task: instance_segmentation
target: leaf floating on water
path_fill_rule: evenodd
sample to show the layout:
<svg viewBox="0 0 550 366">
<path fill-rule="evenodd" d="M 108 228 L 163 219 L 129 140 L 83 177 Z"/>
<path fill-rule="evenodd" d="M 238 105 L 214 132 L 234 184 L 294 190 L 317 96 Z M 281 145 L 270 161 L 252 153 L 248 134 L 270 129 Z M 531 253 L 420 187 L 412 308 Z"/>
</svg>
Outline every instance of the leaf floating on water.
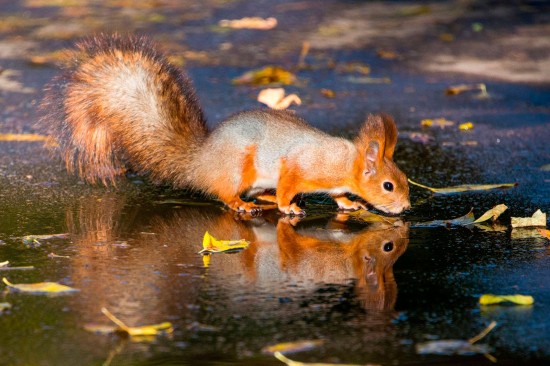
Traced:
<svg viewBox="0 0 550 366">
<path fill-rule="evenodd" d="M 246 84 L 253 85 L 262 85 L 277 84 L 290 85 L 294 83 L 296 79 L 295 75 L 289 71 L 281 67 L 277 66 L 266 66 L 264 68 L 247 72 L 239 77 L 232 80 L 233 84 L 240 85 Z"/>
<path fill-rule="evenodd" d="M 484 191 L 496 189 L 503 189 L 515 187 L 518 183 L 489 184 L 481 184 L 477 185 L 475 184 L 471 185 L 469 184 L 450 187 L 442 188 L 435 188 L 423 185 L 415 182 L 408 178 L 409 183 L 419 187 L 427 189 L 435 193 L 440 194 L 452 194 L 466 192 L 480 191 Z"/>
<path fill-rule="evenodd" d="M 205 233 L 203 240 L 203 249 L 198 253 L 201 254 L 205 253 L 205 254 L 222 252 L 235 251 L 241 250 L 247 248 L 249 244 L 249 242 L 243 239 L 239 240 L 219 240 L 210 235 L 207 231 Z"/>
<path fill-rule="evenodd" d="M 516 294 L 512 295 L 503 295 L 483 294 L 479 299 L 479 303 L 482 305 L 489 305 L 496 304 L 504 302 L 508 302 L 520 305 L 531 305 L 535 302 L 533 296 Z"/>
<path fill-rule="evenodd" d="M 507 206 L 503 204 L 498 204 L 500 205 L 495 206 L 491 209 L 484 213 L 484 214 L 474 221 L 474 223 L 479 223 L 484 222 L 490 219 L 492 219 L 492 221 L 495 221 L 503 212 L 507 210 Z"/>
<path fill-rule="evenodd" d="M 530 217 L 525 218 L 515 217 L 511 217 L 511 224 L 512 228 L 521 227 L 535 227 L 539 226 L 546 227 L 546 213 L 544 213 L 539 209 Z"/>
<path fill-rule="evenodd" d="M 70 257 L 71 256 L 58 255 L 52 252 L 48 254 L 48 257 L 51 258 L 65 258 L 69 259 Z"/>
<path fill-rule="evenodd" d="M 268 30 L 272 29 L 276 27 L 278 23 L 276 18 L 272 17 L 267 18 L 253 17 L 245 17 L 241 19 L 231 20 L 222 20 L 218 22 L 219 26 L 224 27 L 235 29 L 247 29 Z"/>
<path fill-rule="evenodd" d="M 35 235 L 28 235 L 22 238 L 23 243 L 28 246 L 40 246 L 42 241 L 48 240 L 65 239 L 69 238 L 69 234 L 65 233 L 60 233 L 62 234 L 57 234 Z"/>
<path fill-rule="evenodd" d="M 34 269 L 34 266 L 21 266 L 13 267 L 9 266 L 9 261 L 4 261 L 6 262 L 0 262 L 0 271 L 15 270 L 27 270 Z"/>
<path fill-rule="evenodd" d="M 267 346 L 262 349 L 262 353 L 266 353 L 271 354 L 277 352 L 285 353 L 289 353 L 300 352 L 310 350 L 322 346 L 324 342 L 323 340 L 299 340 L 301 341 L 279 343 L 274 345 Z"/>
<path fill-rule="evenodd" d="M 11 289 L 12 288 L 18 291 L 36 294 L 59 294 L 72 293 L 80 290 L 74 288 L 57 283 L 53 282 L 46 282 L 26 284 L 13 284 L 9 282 L 6 278 L 3 278 L 3 282 Z"/>
<path fill-rule="evenodd" d="M 132 337 L 140 337 L 155 336 L 163 334 L 169 334 L 173 332 L 173 328 L 171 322 L 165 322 L 157 324 L 134 327 L 130 327 L 117 318 L 105 308 L 102 308 L 101 311 L 106 316 L 114 323 L 118 326 L 115 330 L 117 332 L 122 332 L 126 333 Z"/>
<path fill-rule="evenodd" d="M 440 340 L 438 341 L 432 341 L 416 344 L 416 350 L 417 354 L 453 355 L 468 355 L 485 354 L 491 351 L 490 347 L 484 344 L 476 345 L 477 344 L 472 344 L 466 340 Z"/>
<path fill-rule="evenodd" d="M 324 363 L 310 363 L 295 361 L 288 358 L 278 351 L 276 351 L 275 353 L 274 351 L 274 356 L 280 361 L 288 365 L 289 366 L 360 366 L 362 365 L 352 364 L 346 364 Z M 366 365 L 363 366 L 378 366 L 380 365 L 368 364 Z"/>
<path fill-rule="evenodd" d="M 432 341 L 416 344 L 416 352 L 419 354 L 453 355 L 470 355 L 483 354 L 491 361 L 496 362 L 496 359 L 488 353 L 492 350 L 488 345 L 480 344 L 474 344 L 487 335 L 497 324 L 494 320 L 481 332 L 468 340 L 444 340 Z"/>
<path fill-rule="evenodd" d="M 279 110 L 286 109 L 293 103 L 301 106 L 301 99 L 295 94 L 290 94 L 285 97 L 285 90 L 282 88 L 270 88 L 261 90 L 257 98 L 257 101 L 264 104 L 273 109 Z"/>
<path fill-rule="evenodd" d="M 475 219 L 473 212 L 473 210 L 469 210 L 471 211 L 467 214 L 457 218 L 445 220 L 436 220 L 414 224 L 414 227 L 434 227 L 443 226 L 447 227 L 454 226 L 465 226 L 470 225 L 474 223 Z"/>
</svg>

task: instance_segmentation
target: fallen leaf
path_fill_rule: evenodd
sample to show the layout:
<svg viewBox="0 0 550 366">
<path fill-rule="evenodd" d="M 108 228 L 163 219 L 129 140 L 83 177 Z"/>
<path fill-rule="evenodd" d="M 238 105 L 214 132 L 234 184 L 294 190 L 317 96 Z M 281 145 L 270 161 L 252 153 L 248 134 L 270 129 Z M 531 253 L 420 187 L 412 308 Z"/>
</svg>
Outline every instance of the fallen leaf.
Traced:
<svg viewBox="0 0 550 366">
<path fill-rule="evenodd" d="M 262 353 L 267 353 L 271 354 L 275 352 L 287 353 L 291 353 L 305 351 L 313 349 L 322 346 L 324 342 L 323 340 L 299 340 L 301 341 L 279 343 L 274 345 L 267 346 L 262 349 Z"/>
<path fill-rule="evenodd" d="M 401 138 L 407 138 L 414 142 L 418 142 L 423 144 L 427 144 L 433 140 L 433 137 L 425 133 L 417 132 L 405 132 L 401 133 L 400 131 L 399 136 Z"/>
<path fill-rule="evenodd" d="M 114 323 L 118 326 L 115 330 L 117 332 L 122 332 L 126 333 L 132 337 L 151 336 L 156 336 L 162 334 L 168 334 L 173 332 L 173 328 L 171 322 L 165 322 L 157 324 L 134 327 L 130 327 L 117 318 L 105 308 L 102 308 L 101 311 L 106 316 Z"/>
<path fill-rule="evenodd" d="M 520 305 L 531 305 L 534 303 L 534 299 L 532 296 L 515 294 L 513 295 L 503 295 L 483 294 L 479 299 L 479 303 L 482 305 L 488 305 L 497 304 L 503 302 L 509 302 Z"/>
<path fill-rule="evenodd" d="M 448 87 L 445 91 L 446 96 L 447 95 L 455 95 L 460 94 L 464 92 L 475 90 L 480 90 L 479 98 L 480 97 L 487 97 L 488 95 L 486 85 L 482 83 L 479 84 L 461 84 L 453 86 Z"/>
<path fill-rule="evenodd" d="M 544 237 L 548 239 L 550 239 L 550 230 L 546 229 L 537 229 L 537 230 L 540 234 L 541 235 Z"/>
<path fill-rule="evenodd" d="M 550 171 L 550 164 L 547 164 L 542 166 L 540 168 L 541 171 Z"/>
<path fill-rule="evenodd" d="M 488 334 L 497 324 L 494 320 L 486 328 L 477 335 L 467 340 L 444 340 L 432 341 L 416 344 L 416 352 L 419 354 L 453 355 L 471 355 L 482 354 L 495 363 L 496 359 L 488 353 L 491 351 L 489 346 L 484 344 L 478 345 L 474 344 L 477 342 Z"/>
<path fill-rule="evenodd" d="M 379 58 L 392 60 L 400 58 L 399 54 L 393 51 L 386 50 L 382 49 L 378 49 L 380 50 L 377 50 L 377 55 Z"/>
<path fill-rule="evenodd" d="M 51 258 L 70 258 L 70 256 L 58 255 L 52 252 L 48 254 L 48 257 Z"/>
<path fill-rule="evenodd" d="M 507 206 L 503 204 L 498 204 L 500 205 L 495 206 L 491 209 L 485 212 L 484 214 L 474 221 L 474 223 L 479 223 L 484 222 L 490 219 L 492 219 L 492 221 L 495 221 L 503 212 L 507 210 Z"/>
<path fill-rule="evenodd" d="M 361 84 L 391 84 L 391 79 L 387 77 L 360 77 L 348 76 L 346 80 L 352 83 Z"/>
<path fill-rule="evenodd" d="M 243 239 L 239 240 L 219 240 L 210 235 L 207 231 L 205 234 L 203 240 L 203 249 L 198 253 L 200 254 L 207 253 L 205 254 L 214 253 L 241 250 L 247 248 L 249 244 L 249 242 Z"/>
<path fill-rule="evenodd" d="M 233 79 L 233 84 L 240 85 L 246 84 L 253 85 L 259 85 L 278 84 L 289 85 L 293 84 L 296 80 L 295 76 L 292 72 L 288 71 L 281 67 L 277 66 L 266 66 L 265 68 L 250 71 L 238 77 Z"/>
<path fill-rule="evenodd" d="M 435 193 L 440 194 L 450 194 L 466 192 L 477 191 L 485 191 L 495 189 L 511 188 L 516 186 L 519 184 L 517 183 L 489 184 L 473 185 L 468 184 L 443 188 L 434 188 L 426 186 L 408 179 L 408 182 L 419 187 L 427 189 Z"/>
<path fill-rule="evenodd" d="M 459 130 L 464 130 L 462 131 L 470 130 L 474 128 L 474 124 L 471 122 L 466 122 L 459 125 Z"/>
<path fill-rule="evenodd" d="M 70 293 L 80 291 L 74 288 L 53 282 L 46 282 L 26 284 L 13 284 L 9 282 L 6 278 L 3 278 L 3 282 L 11 289 L 12 288 L 18 291 L 31 293 L 36 294 L 59 294 Z"/>
<path fill-rule="evenodd" d="M 470 225 L 474 223 L 475 219 L 473 212 L 473 210 L 469 210 L 471 211 L 467 214 L 457 218 L 445 220 L 436 220 L 414 224 L 413 227 L 434 227 L 443 226 L 447 227 L 456 226 L 465 226 Z"/>
<path fill-rule="evenodd" d="M 30 245 L 37 244 L 37 242 L 49 240 L 65 239 L 69 238 L 69 234 L 65 233 L 61 233 L 63 234 L 57 234 L 35 235 L 28 235 L 23 237 L 22 239 L 24 244 L 26 245 Z"/>
<path fill-rule="evenodd" d="M 511 224 L 512 228 L 523 227 L 546 226 L 546 213 L 544 213 L 539 209 L 530 217 L 525 218 L 515 217 L 511 217 Z"/>
<path fill-rule="evenodd" d="M 320 93 L 325 97 L 331 99 L 335 97 L 336 95 L 336 94 L 333 90 L 329 89 L 326 89 L 324 88 L 320 90 Z"/>
<path fill-rule="evenodd" d="M 282 88 L 268 88 L 270 89 L 265 89 L 260 92 L 257 98 L 257 101 L 264 104 L 273 109 L 279 110 L 286 109 L 293 103 L 300 105 L 301 101 L 299 97 L 295 94 L 292 94 L 285 96 L 285 90 Z"/>
<path fill-rule="evenodd" d="M 52 138 L 49 136 L 42 135 L 38 134 L 21 134 L 7 133 L 3 133 L 5 134 L 0 134 L 0 141 L 24 142 L 28 142 L 41 141 L 51 142 Z"/>
<path fill-rule="evenodd" d="M 346 364 L 324 363 L 310 363 L 295 361 L 290 359 L 285 356 L 280 352 L 276 351 L 278 352 L 274 352 L 274 356 L 280 361 L 288 365 L 289 366 L 360 366 L 362 365 L 350 364 Z M 365 365 L 362 366 L 378 366 L 380 365 L 369 364 Z"/>
<path fill-rule="evenodd" d="M 231 20 L 222 20 L 218 22 L 219 26 L 224 27 L 235 29 L 247 29 L 268 30 L 272 29 L 276 27 L 278 23 L 276 18 L 272 17 L 267 18 L 253 17 L 245 17 L 241 19 Z"/>
<path fill-rule="evenodd" d="M 34 266 L 21 266 L 13 267 L 9 266 L 9 261 L 5 261 L 0 263 L 0 271 L 17 270 L 27 270 L 34 269 Z"/>
<path fill-rule="evenodd" d="M 370 70 L 370 66 L 360 62 L 348 62 L 346 63 L 338 64 L 336 69 L 338 72 L 345 73 L 357 73 L 361 74 L 366 75 L 370 74 L 371 68 Z"/>
<path fill-rule="evenodd" d="M 2 302 L 1 304 L 0 302 L 0 313 L 2 313 L 2 312 L 11 308 L 11 304 L 6 302 Z"/>
<path fill-rule="evenodd" d="M 424 119 L 420 121 L 421 126 L 426 127 L 438 127 L 443 128 L 455 125 L 455 122 L 453 121 L 448 120 L 444 118 L 439 118 L 435 119 Z"/>
<path fill-rule="evenodd" d="M 438 341 L 432 341 L 416 344 L 416 350 L 417 354 L 453 355 L 468 355 L 485 354 L 491 351 L 490 346 L 483 344 L 478 345 L 469 343 L 467 340 L 440 340 Z"/>
</svg>

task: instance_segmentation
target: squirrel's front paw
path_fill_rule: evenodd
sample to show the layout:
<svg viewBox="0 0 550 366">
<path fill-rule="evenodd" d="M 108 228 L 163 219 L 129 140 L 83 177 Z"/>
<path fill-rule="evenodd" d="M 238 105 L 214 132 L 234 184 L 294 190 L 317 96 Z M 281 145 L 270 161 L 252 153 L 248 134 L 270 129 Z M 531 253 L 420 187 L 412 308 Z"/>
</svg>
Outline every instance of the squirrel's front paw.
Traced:
<svg viewBox="0 0 550 366">
<path fill-rule="evenodd" d="M 341 211 L 356 211 L 362 209 L 367 209 L 367 208 L 362 202 L 358 201 L 352 201 L 346 197 L 345 196 L 342 196 L 338 197 L 333 197 L 338 205 L 338 209 Z"/>
<path fill-rule="evenodd" d="M 296 203 L 292 203 L 291 205 L 287 206 L 279 206 L 279 210 L 283 213 L 287 215 L 305 216 L 305 211 L 299 207 Z"/>
</svg>

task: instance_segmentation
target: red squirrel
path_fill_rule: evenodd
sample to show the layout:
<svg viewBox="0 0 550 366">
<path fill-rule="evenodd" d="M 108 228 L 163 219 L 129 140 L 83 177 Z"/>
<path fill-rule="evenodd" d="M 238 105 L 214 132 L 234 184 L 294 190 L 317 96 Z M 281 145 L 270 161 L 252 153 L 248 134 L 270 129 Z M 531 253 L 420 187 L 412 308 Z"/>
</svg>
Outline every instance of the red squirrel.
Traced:
<svg viewBox="0 0 550 366">
<path fill-rule="evenodd" d="M 232 210 L 256 213 L 264 209 L 276 207 L 285 214 L 303 215 L 304 211 L 292 201 L 297 193 L 324 192 L 333 197 L 341 210 L 354 210 L 365 207 L 361 201 L 351 201 L 346 195 L 350 193 L 359 196 L 377 209 L 396 215 L 410 207 L 408 181 L 392 160 L 397 137 L 397 128 L 392 118 L 386 115 L 369 115 L 354 141 L 329 135 L 313 127 L 292 112 L 261 109 L 241 112 L 229 117 L 212 130 L 208 128 L 191 81 L 185 72 L 170 64 L 146 37 L 110 35 L 100 35 L 80 42 L 72 55 L 70 66 L 46 86 L 46 96 L 40 107 L 46 112 L 41 120 L 57 140 L 68 170 L 89 182 L 113 183 L 130 168 L 139 174 L 147 175 L 155 182 L 169 183 L 176 188 L 189 187 L 217 197 Z M 243 195 L 254 199 L 250 203 L 240 199 Z M 271 203 L 260 205 L 253 201 L 263 201 Z"/>
</svg>

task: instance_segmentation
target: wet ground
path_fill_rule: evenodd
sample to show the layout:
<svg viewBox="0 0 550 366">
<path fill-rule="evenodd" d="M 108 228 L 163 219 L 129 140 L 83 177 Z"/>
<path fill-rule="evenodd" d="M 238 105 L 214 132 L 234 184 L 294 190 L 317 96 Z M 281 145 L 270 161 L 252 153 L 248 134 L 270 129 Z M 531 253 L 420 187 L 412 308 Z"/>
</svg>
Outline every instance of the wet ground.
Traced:
<svg viewBox="0 0 550 366">
<path fill-rule="evenodd" d="M 436 187 L 466 184 L 519 182 L 514 189 L 438 197 L 420 188 L 411 187 L 412 210 L 395 221 L 368 224 L 355 217 L 336 216 L 336 206 L 322 197 L 303 198 L 309 216 L 295 226 L 274 212 L 254 219 L 235 215 L 196 193 L 151 186 L 144 177 L 130 177 L 115 189 L 89 186 L 68 175 L 58 157 L 48 153 L 41 142 L 0 142 L 0 262 L 8 260 L 11 266 L 35 266 L 34 270 L 0 270 L 0 275 L 15 283 L 55 281 L 80 289 L 76 294 L 52 297 L 3 291 L 0 300 L 12 307 L 0 313 L 0 365 L 57 365 L 282 364 L 271 355 L 261 353 L 262 348 L 273 343 L 322 338 L 323 346 L 288 356 L 299 361 L 358 364 L 491 364 L 484 355 L 453 356 L 421 355 L 415 350 L 418 343 L 446 339 L 470 339 L 495 319 L 497 327 L 479 343 L 488 344 L 499 364 L 542 364 L 550 361 L 550 270 L 549 241 L 534 233 L 509 229 L 510 217 L 528 217 L 537 209 L 550 213 L 550 108 L 549 2 L 541 1 L 443 1 L 435 3 L 414 2 L 310 1 L 172 1 L 146 2 L 26 0 L 0 2 L 0 133 L 43 133 L 35 124 L 44 84 L 57 73 L 58 51 L 71 46 L 77 38 L 95 33 L 117 31 L 150 35 L 177 63 L 184 63 L 195 84 L 211 126 L 239 110 L 261 107 L 255 99 L 261 87 L 232 85 L 231 80 L 247 71 L 272 64 L 295 71 L 299 82 L 285 89 L 302 97 L 303 105 L 291 107 L 321 130 L 352 137 L 368 112 L 385 111 L 395 116 L 401 134 L 394 159 L 412 180 Z M 104 306 L 131 326 L 172 321 L 174 334 L 138 342 L 117 336 L 95 334 L 84 329 L 87 323 L 110 324 L 100 309 Z M 423 227 L 418 223 L 461 216 L 473 208 L 476 217 L 500 202 L 510 207 L 499 221 L 503 227 Z M 248 239 L 251 246 L 240 253 L 212 255 L 208 264 L 199 253 L 206 230 L 219 239 Z M 271 31 L 222 29 L 217 22 L 246 16 L 276 17 L 280 24 Z M 533 295 L 535 302 L 532 306 L 479 306 L 478 297 L 485 293 Z M 486 84 L 488 98 L 474 90 L 451 96 L 444 93 L 449 86 Z M 441 118 L 457 122 L 447 128 L 421 127 L 420 120 Z M 25 235 L 68 233 L 68 238 L 23 242 Z M 301 69 L 297 69 L 304 41 L 311 46 Z M 457 125 L 471 120 L 474 129 L 462 132 Z M 321 88 L 334 91 L 333 99 L 321 94 Z"/>
</svg>

